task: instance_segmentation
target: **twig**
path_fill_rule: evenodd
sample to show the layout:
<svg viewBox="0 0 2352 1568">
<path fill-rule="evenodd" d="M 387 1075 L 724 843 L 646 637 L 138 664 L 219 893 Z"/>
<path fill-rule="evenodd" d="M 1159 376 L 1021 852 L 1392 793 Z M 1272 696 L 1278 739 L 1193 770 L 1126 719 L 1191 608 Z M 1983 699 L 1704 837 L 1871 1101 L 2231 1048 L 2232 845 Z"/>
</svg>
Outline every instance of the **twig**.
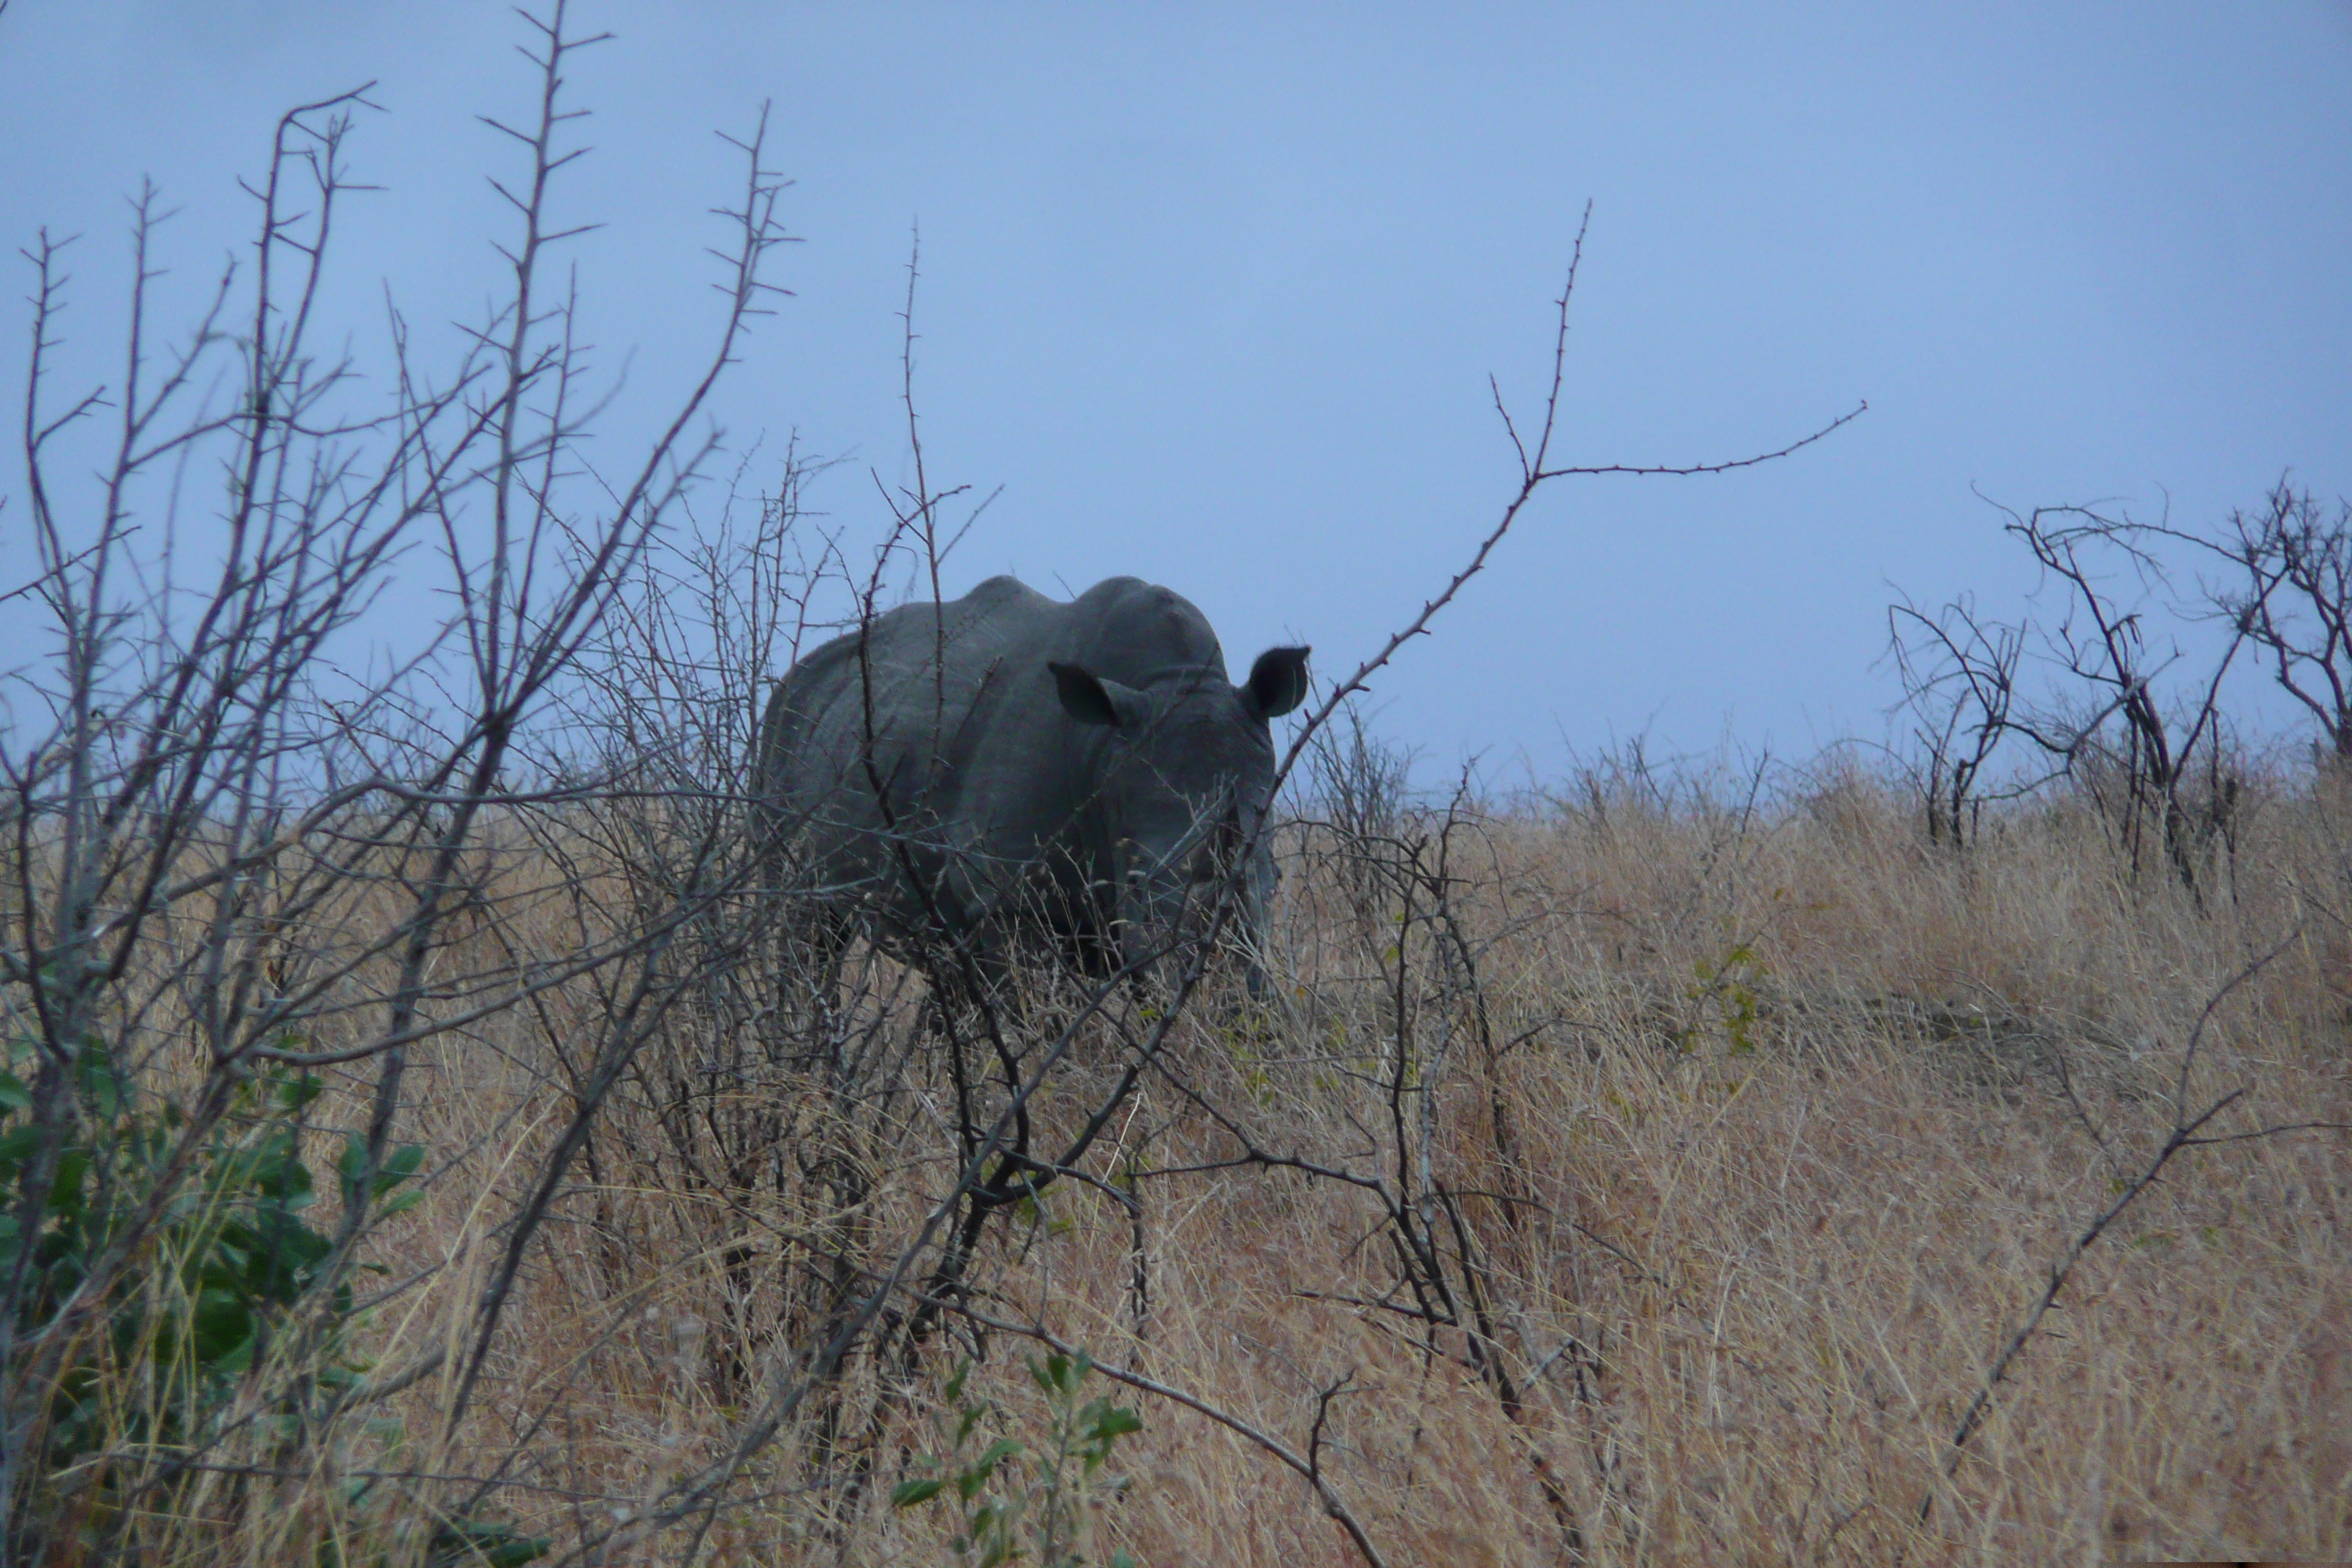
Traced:
<svg viewBox="0 0 2352 1568">
<path fill-rule="evenodd" d="M 2187 1111 L 2187 1091 L 2196 1056 L 2205 1032 L 2224 1000 L 2290 947 L 2302 934 L 2299 927 L 2287 939 L 2246 964 L 2214 992 L 2205 1005 L 2185 1047 L 2173 1096 L 2174 1121 L 2162 1145 L 2139 1173 L 2130 1179 L 2116 1200 L 2086 1225 L 2050 1269 L 2044 1289 L 2003 1345 L 1951 1437 L 1940 1471 L 1947 1481 L 1955 1474 L 1966 1446 L 1989 1415 L 1992 1395 L 2055 1302 L 2077 1263 L 2110 1226 L 2158 1178 L 2170 1159 L 2182 1149 L 2233 1139 L 2198 1139 L 2198 1131 L 2250 1091 L 2245 1086 L 2231 1090 L 2191 1117 Z M 1932 1489 L 1922 1498 L 1917 1515 L 1923 1525 L 1931 1514 L 1935 1493 Z"/>
</svg>

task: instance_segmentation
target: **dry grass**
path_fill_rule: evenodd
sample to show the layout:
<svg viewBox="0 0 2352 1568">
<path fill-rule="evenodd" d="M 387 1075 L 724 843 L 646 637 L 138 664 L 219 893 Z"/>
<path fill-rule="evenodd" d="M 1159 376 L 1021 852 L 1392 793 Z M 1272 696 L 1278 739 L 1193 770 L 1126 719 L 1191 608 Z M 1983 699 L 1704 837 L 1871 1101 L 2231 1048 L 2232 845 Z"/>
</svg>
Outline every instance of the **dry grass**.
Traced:
<svg viewBox="0 0 2352 1568">
<path fill-rule="evenodd" d="M 1902 807 L 1865 780 L 1846 778 L 1766 808 L 1616 792 L 1458 826 L 1447 901 L 1479 963 L 1475 992 L 1326 856 L 1293 870 L 1282 931 L 1297 980 L 1271 1026 L 1195 1007 L 1088 1169 L 1137 1193 L 1147 1291 L 1138 1302 L 1129 1213 L 1100 1190 L 1067 1180 L 989 1232 L 973 1303 L 1187 1391 L 1318 1461 L 1389 1563 L 1986 1562 L 2352 1555 L 2352 1139 L 2324 1130 L 2187 1150 L 2085 1257 L 1961 1454 L 1952 1435 L 2055 1259 L 2164 1139 L 2186 1046 L 2210 1007 L 2188 1089 L 2196 1103 L 2247 1087 L 2212 1132 L 2351 1117 L 2352 808 L 2328 791 L 2278 789 L 2255 805 L 2198 907 L 2177 884 L 2126 877 L 2094 816 L 2062 801 L 2021 808 L 1963 858 L 1921 847 Z M 472 1489 L 412 1478 L 346 1501 L 354 1474 L 493 1478 L 488 1508 L 571 1547 L 610 1531 L 677 1476 L 712 1462 L 823 1315 L 812 1272 L 830 1254 L 886 1265 L 953 1179 L 938 1079 L 918 1035 L 898 1097 L 854 1108 L 820 1075 L 782 1068 L 697 1079 L 738 1026 L 688 1010 L 617 1093 L 531 1259 L 473 1414 L 446 1432 L 446 1373 L 421 1376 L 231 1530 L 181 1532 L 190 1560 L 294 1561 L 399 1495 L 453 1509 Z M 965 1352 L 1003 1428 L 1034 1444 L 1045 1418 L 1015 1337 L 953 1324 L 909 1384 L 858 1362 L 735 1479 L 714 1515 L 611 1551 L 610 1562 L 949 1563 L 945 1515 L 889 1510 L 887 1489 L 928 1447 L 940 1383 Z M 562 1047 L 604 1005 L 583 984 L 435 1043 L 417 1073 L 409 1136 L 446 1160 L 423 1207 L 387 1228 L 378 1259 L 398 1289 L 367 1320 L 377 1365 L 391 1371 L 463 1335 L 524 1180 L 570 1110 Z M 1129 1394 L 1145 1425 L 1118 1450 L 1129 1490 L 1097 1501 L 1098 1562 L 1115 1542 L 1148 1563 L 1339 1564 L 1357 1559 L 1303 1481 L 1238 1435 L 1164 1400 Z M 1460 1230 L 1433 1216 L 1448 1279 L 1485 1308 L 1480 1342 L 1413 1315 L 1380 1201 L 1358 1185 L 1233 1160 L 1257 1151 L 1454 1199 Z M 509 872 L 509 913 L 461 940 L 561 949 L 580 940 L 574 903 L 525 896 L 527 861 Z M 1086 1037 L 1036 1108 L 1045 1126 L 1075 1126 L 1121 1065 L 1108 1030 Z M 1386 1093 L 1401 1040 L 1413 1067 L 1400 1121 Z M 904 1007 L 866 1022 L 910 1031 Z"/>
<path fill-rule="evenodd" d="M 959 1553 L 945 1508 L 893 1509 L 890 1488 L 932 1463 L 956 1366 L 969 1361 L 978 1433 L 1039 1446 L 1057 1415 L 1023 1371 L 1044 1341 L 1087 1348 L 1143 1419 L 1087 1503 L 1088 1561 L 1240 1564 L 2032 1561 L 2352 1553 L 2352 1256 L 2342 1229 L 2352 1163 L 2352 796 L 2305 778 L 2252 793 L 2192 894 L 2158 868 L 2135 879 L 2095 811 L 2074 796 L 2011 804 L 1964 855 L 1922 844 L 1906 806 L 1850 769 L 1774 796 L 1601 773 L 1569 799 L 1476 815 L 1401 808 L 1395 758 L 1324 732 L 1314 790 L 1356 826 L 1296 829 L 1269 1007 L 1115 989 L 1089 1017 L 1041 982 L 983 1048 L 968 1010 L 928 1006 L 915 973 L 865 952 L 842 990 L 812 988 L 744 889 L 788 858 L 741 837 L 752 714 L 837 587 L 868 616 L 902 568 L 938 565 L 937 504 L 915 443 L 912 265 L 903 359 L 913 478 L 868 574 L 838 531 L 802 527 L 798 455 L 753 520 L 699 524 L 681 506 L 705 449 L 677 445 L 762 300 L 779 184 L 751 133 L 722 252 L 729 309 L 708 372 L 648 451 L 582 464 L 573 317 L 534 268 L 572 220 L 542 203 L 577 152 L 557 99 L 573 37 L 560 5 L 525 23 L 537 84 L 514 286 L 441 374 L 401 361 L 387 405 L 344 412 L 349 363 L 304 343 L 356 93 L 289 114 L 275 140 L 250 300 L 224 281 L 220 309 L 293 323 L 265 347 L 205 327 L 177 362 L 143 336 L 153 195 L 137 204 L 127 363 L 178 365 L 139 398 L 87 528 L 50 510 L 42 444 L 80 415 L 42 405 L 67 281 L 59 247 L 37 247 L 26 455 L 60 665 L 28 679 L 0 841 L 0 1024 L 33 1082 L 0 1078 L 0 1157 L 17 1226 L 0 1331 L 0 1552 L 12 1562 L 453 1568 L 503 1522 L 543 1537 L 562 1563 L 946 1563 Z M 200 447 L 231 474 L 215 596 L 152 598 L 139 517 Z M 446 668 L 317 639 L 361 625 L 392 572 L 447 556 Z M 1543 484 L 1590 469 L 1548 468 L 1576 265 L 1570 260 L 1547 404 L 1514 426 L 1518 487 L 1470 561 L 1320 711 L 1429 626 Z M 1100 1125 L 1039 1194 L 978 1152 L 1027 1076 L 1037 1155 Z M 421 1182 L 386 1198 L 405 1143 L 430 1152 Z M 328 1089 L 264 1071 L 309 1052 Z M 282 1279 L 294 1230 L 320 1271 Z M 597 783 L 506 797 L 498 780 Z M 2242 1089 L 2184 1150 L 2188 1120 Z M 2122 658 L 2093 682 L 2147 689 Z"/>
</svg>

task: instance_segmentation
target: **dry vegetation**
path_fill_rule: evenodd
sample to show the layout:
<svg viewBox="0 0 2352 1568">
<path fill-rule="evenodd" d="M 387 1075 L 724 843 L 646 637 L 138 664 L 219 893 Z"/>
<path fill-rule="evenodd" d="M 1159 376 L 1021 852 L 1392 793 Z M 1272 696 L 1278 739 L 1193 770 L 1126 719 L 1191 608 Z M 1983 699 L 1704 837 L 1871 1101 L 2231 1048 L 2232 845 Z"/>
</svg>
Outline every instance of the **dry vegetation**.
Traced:
<svg viewBox="0 0 2352 1568">
<path fill-rule="evenodd" d="M 538 112 L 519 120 L 512 287 L 436 377 L 397 318 L 389 405 L 357 409 L 353 366 L 306 345 L 361 90 L 288 115 L 272 151 L 251 260 L 171 349 L 143 315 L 162 206 L 142 197 L 123 385 L 59 393 L 65 247 L 37 244 L 24 448 L 44 653 L 9 674 L 0 769 L 0 1564 L 457 1563 L 1137 1563 L 1986 1562 L 2352 1553 L 2351 1139 L 2352 525 L 2285 488 L 2224 542 L 2230 652 L 2180 698 L 2111 565 L 2153 568 L 2151 531 L 2071 508 L 2012 520 L 2066 604 L 2043 627 L 1898 609 L 1916 767 L 1658 771 L 1632 752 L 1517 802 L 1418 799 L 1346 701 L 1479 571 L 1539 486 L 1582 472 L 1711 473 L 1794 452 L 1675 469 L 1548 468 L 1568 324 L 1562 296 L 1542 417 L 1511 426 L 1518 488 L 1462 573 L 1301 723 L 1263 1005 L 1216 966 L 1146 984 L 1037 972 L 988 993 L 937 934 L 813 970 L 806 896 L 746 806 L 762 682 L 812 634 L 877 614 L 898 580 L 938 586 L 946 525 L 908 410 L 914 479 L 869 564 L 801 513 L 799 455 L 761 505 L 696 518 L 685 503 L 719 439 L 687 433 L 762 305 L 780 183 L 745 138 L 709 368 L 627 468 L 593 466 L 591 374 L 545 258 L 574 229 L 547 206 L 576 118 L 557 105 L 572 37 L 560 4 L 530 22 Z M 2342 756 L 2252 767 L 2218 704 L 2241 649 L 2305 704 Z M 388 651 L 371 616 L 396 563 L 457 608 Z M 73 443 L 102 413 L 112 425 L 83 485 Z"/>
<path fill-rule="evenodd" d="M 2341 1131 L 2316 1130 L 2184 1150 L 2084 1258 L 1957 1458 L 1962 1415 L 2072 1241 L 2163 1143 L 2190 1039 L 2189 1102 L 2247 1089 L 2205 1134 L 2352 1117 L 2346 1036 L 2352 808 L 2332 789 L 2278 788 L 2252 813 L 2217 909 L 2200 915 L 2173 882 L 2129 879 L 2096 816 L 2063 798 L 2013 809 L 1964 857 L 1924 845 L 1911 805 L 1852 775 L 1771 804 L 1619 773 L 1557 804 L 1300 831 L 1279 930 L 1296 980 L 1276 1016 L 1192 1010 L 1084 1170 L 988 1233 L 971 1271 L 970 1313 L 914 1369 L 856 1362 L 696 1518 L 609 1561 L 951 1562 L 943 1524 L 884 1496 L 937 1447 L 929 1417 L 958 1358 L 979 1354 L 971 1388 L 1002 1405 L 987 1426 L 1034 1445 L 1048 1417 L 1023 1367 L 1035 1330 L 1204 1402 L 1307 1455 L 1388 1562 L 2104 1561 L 2156 1556 L 2337 1558 L 2352 1548 L 2352 1250 L 2343 1227 L 2352 1162 Z M 193 1560 L 308 1561 L 316 1531 L 352 1526 L 341 1482 L 360 1472 L 483 1478 L 498 1514 L 566 1545 L 604 1534 L 729 1452 L 778 1358 L 807 1353 L 810 1268 L 844 1251 L 882 1267 L 954 1179 L 937 1057 L 908 1005 L 866 1016 L 906 1074 L 887 1105 L 847 1105 L 820 1072 L 745 1057 L 715 1020 L 682 1011 L 614 1099 L 527 1267 L 470 1417 L 446 1436 L 454 1379 L 424 1375 L 228 1531 L 186 1535 Z M 384 1227 L 375 1258 L 410 1286 L 372 1311 L 362 1339 L 378 1366 L 411 1365 L 468 1334 L 484 1279 L 578 1081 L 567 1050 L 612 1003 L 584 983 L 441 1038 L 417 1065 L 408 1132 L 444 1157 L 423 1205 Z M 1097 1499 L 1097 1531 L 1146 1563 L 1348 1563 L 1356 1554 L 1299 1477 L 1192 1408 L 1126 1390 L 1144 1425 L 1115 1454 L 1128 1489 Z M 572 868 L 517 856 L 496 918 L 451 945 L 450 964 L 498 968 L 507 942 L 554 952 L 578 942 Z M 1086 1029 L 1035 1104 L 1042 1131 L 1068 1131 L 1134 1052 L 1105 1024 Z M 826 1162 L 862 1168 L 860 1211 L 827 1209 Z"/>
</svg>

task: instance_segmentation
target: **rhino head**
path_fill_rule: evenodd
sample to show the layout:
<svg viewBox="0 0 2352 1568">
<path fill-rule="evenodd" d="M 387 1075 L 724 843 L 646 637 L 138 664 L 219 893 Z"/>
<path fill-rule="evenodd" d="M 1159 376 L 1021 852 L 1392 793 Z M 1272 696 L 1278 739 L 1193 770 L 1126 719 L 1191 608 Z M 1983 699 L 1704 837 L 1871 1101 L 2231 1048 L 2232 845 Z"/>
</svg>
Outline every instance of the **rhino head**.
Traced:
<svg viewBox="0 0 2352 1568">
<path fill-rule="evenodd" d="M 1245 682 L 1232 685 L 1218 668 L 1196 667 L 1162 672 L 1140 687 L 1125 685 L 1073 664 L 1050 663 L 1062 709 L 1088 731 L 1091 872 L 1109 922 L 1111 948 L 1120 963 L 1150 973 L 1202 923 L 1230 879 L 1238 894 L 1237 925 L 1250 957 L 1248 979 L 1252 995 L 1263 995 L 1265 980 L 1256 956 L 1276 873 L 1264 826 L 1273 793 L 1275 761 L 1269 721 L 1294 710 L 1307 694 L 1307 647 L 1270 648 L 1256 659 Z"/>
</svg>

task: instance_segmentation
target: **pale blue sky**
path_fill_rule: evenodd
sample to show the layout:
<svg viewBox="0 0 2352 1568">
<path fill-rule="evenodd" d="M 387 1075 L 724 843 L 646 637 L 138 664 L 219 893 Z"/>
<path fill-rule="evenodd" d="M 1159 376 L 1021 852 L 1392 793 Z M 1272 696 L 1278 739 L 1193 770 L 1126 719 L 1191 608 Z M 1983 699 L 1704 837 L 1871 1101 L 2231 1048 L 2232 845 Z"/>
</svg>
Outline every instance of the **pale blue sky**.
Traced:
<svg viewBox="0 0 2352 1568">
<path fill-rule="evenodd" d="M 586 4 L 581 15 L 620 34 L 574 72 L 597 148 L 567 191 L 567 211 L 610 226 L 577 247 L 604 364 L 634 352 L 616 437 L 683 386 L 710 335 L 707 216 L 736 174 L 713 129 L 742 130 L 770 98 L 793 246 L 775 275 L 796 292 L 759 331 L 718 406 L 729 431 L 852 456 L 815 499 L 852 525 L 879 516 L 866 467 L 898 475 L 898 311 L 910 223 L 923 228 L 920 384 L 933 479 L 1005 490 L 950 566 L 951 589 L 1007 568 L 1048 589 L 1127 571 L 1173 585 L 1206 608 L 1238 665 L 1272 640 L 1306 638 L 1328 671 L 1378 645 L 1490 524 L 1515 476 L 1485 377 L 1527 407 L 1541 388 L 1551 299 L 1584 201 L 1595 205 L 1572 342 L 1565 456 L 1601 463 L 1724 458 L 1779 445 L 1867 398 L 1864 420 L 1790 462 L 1719 479 L 1580 481 L 1550 490 L 1485 578 L 1379 688 L 1383 727 L 1444 762 L 1470 751 L 1556 767 L 1561 746 L 1643 729 L 1703 746 L 1723 731 L 1798 751 L 1847 731 L 1876 736 L 1893 680 L 1877 669 L 1889 579 L 1930 600 L 1967 586 L 1998 608 L 2032 581 L 1970 484 L 2011 505 L 2119 496 L 2200 525 L 2255 500 L 2285 468 L 2326 496 L 2352 492 L 2352 13 L 2340 5 L 1714 7 Z M 527 90 L 503 5 L 16 0 L 0 18 L 0 236 L 13 252 L 41 223 L 84 233 L 75 330 L 95 346 L 123 276 L 121 195 L 150 172 L 184 211 L 167 237 L 186 289 L 211 274 L 247 218 L 231 176 L 257 169 L 278 110 L 375 76 L 381 104 L 353 145 L 357 174 L 391 188 L 353 211 L 339 296 L 366 352 L 385 283 L 422 327 L 467 315 L 495 284 L 497 216 L 479 177 L 507 156 L 474 112 L 521 113 Z"/>
</svg>

